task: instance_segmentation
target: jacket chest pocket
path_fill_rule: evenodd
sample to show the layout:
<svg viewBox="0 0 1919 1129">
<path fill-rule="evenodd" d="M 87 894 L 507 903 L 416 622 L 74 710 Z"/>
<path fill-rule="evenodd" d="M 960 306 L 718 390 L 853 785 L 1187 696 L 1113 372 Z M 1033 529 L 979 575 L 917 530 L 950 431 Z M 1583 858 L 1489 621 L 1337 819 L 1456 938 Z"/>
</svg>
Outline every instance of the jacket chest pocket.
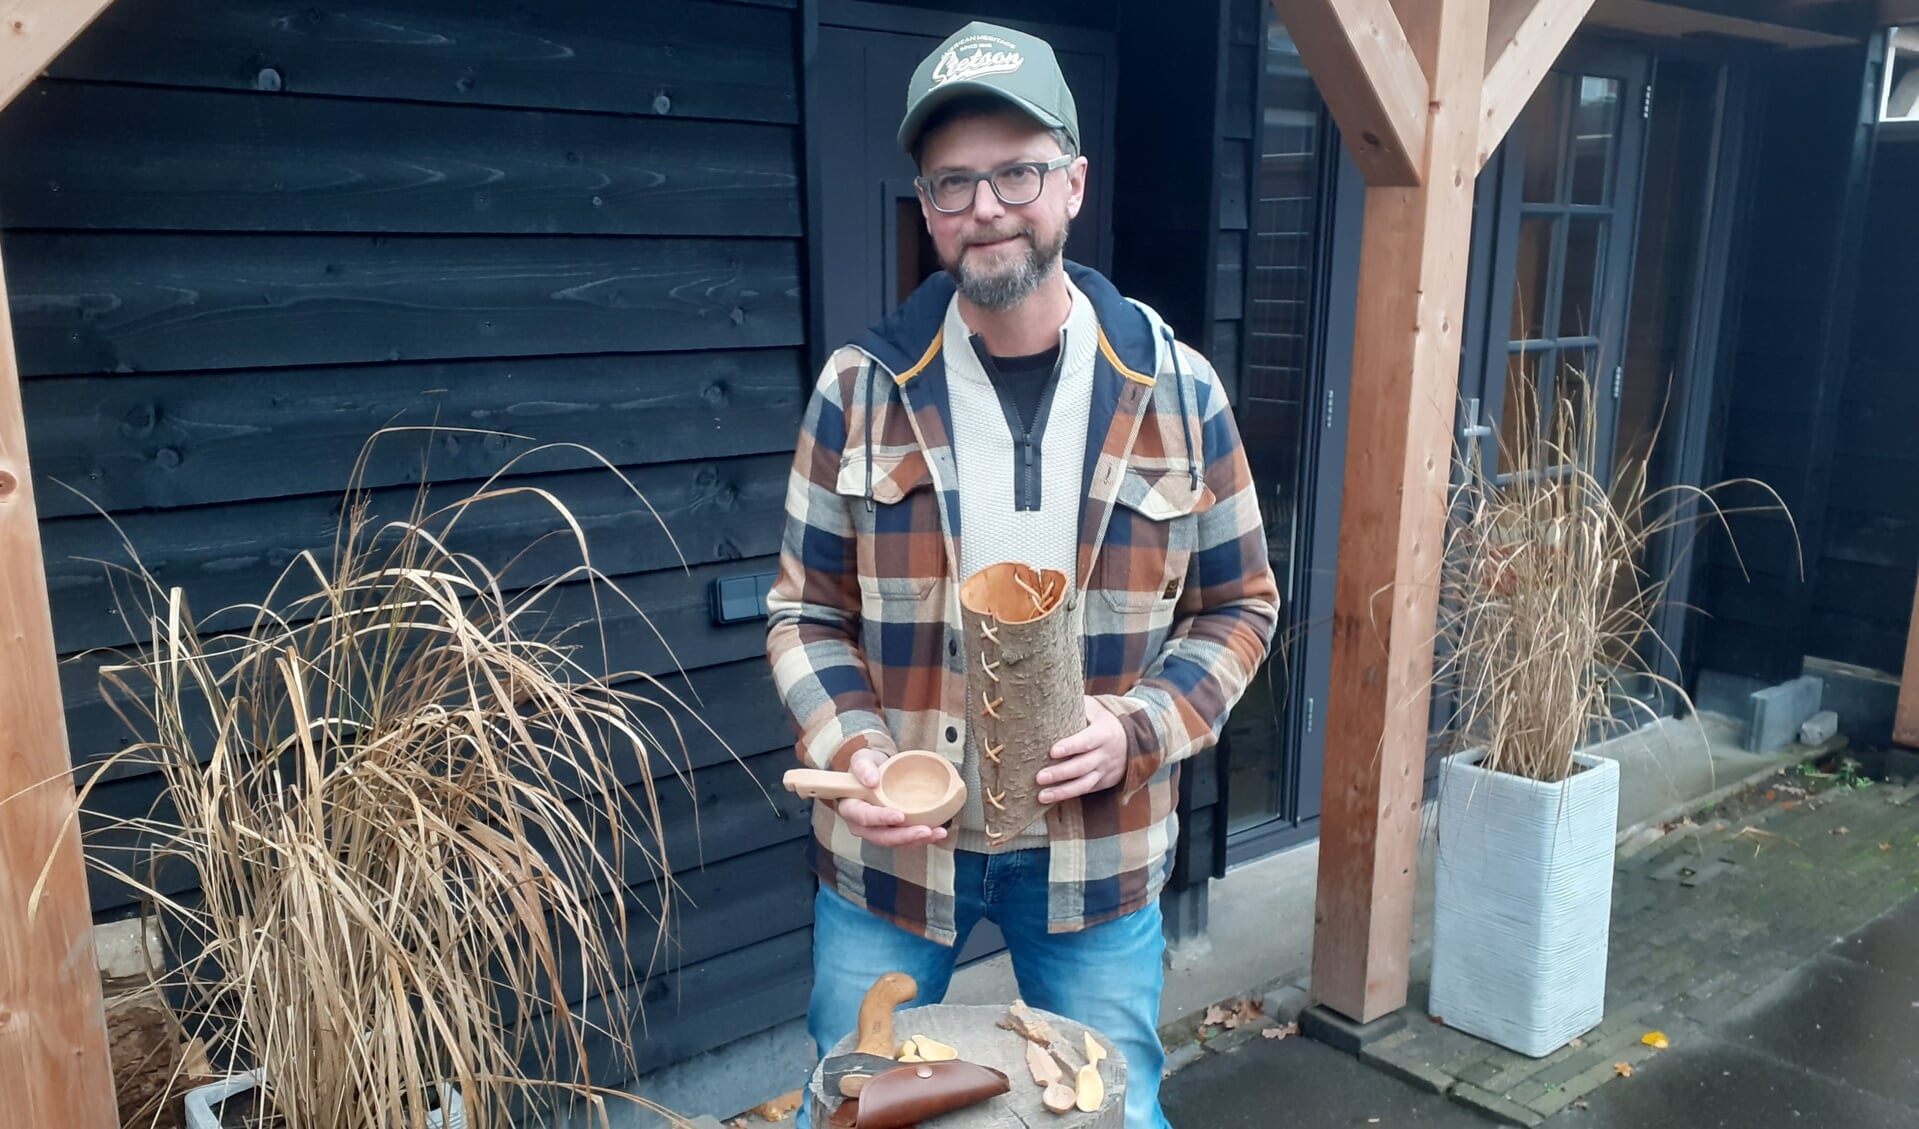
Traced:
<svg viewBox="0 0 1919 1129">
<path fill-rule="evenodd" d="M 920 599 L 946 574 L 944 540 L 932 475 L 923 453 L 915 448 L 897 452 L 875 452 L 870 458 L 863 452 L 850 453 L 841 464 L 835 492 L 848 500 L 856 532 L 856 562 L 859 585 L 865 600 Z"/>
<path fill-rule="evenodd" d="M 1100 548 L 1091 585 L 1111 608 L 1125 612 L 1170 612 L 1184 590 L 1188 569 L 1197 541 L 1197 515 L 1213 505 L 1213 495 L 1203 482 L 1195 485 L 1187 468 L 1160 469 L 1129 466 L 1121 481 L 1107 531 Z"/>
</svg>

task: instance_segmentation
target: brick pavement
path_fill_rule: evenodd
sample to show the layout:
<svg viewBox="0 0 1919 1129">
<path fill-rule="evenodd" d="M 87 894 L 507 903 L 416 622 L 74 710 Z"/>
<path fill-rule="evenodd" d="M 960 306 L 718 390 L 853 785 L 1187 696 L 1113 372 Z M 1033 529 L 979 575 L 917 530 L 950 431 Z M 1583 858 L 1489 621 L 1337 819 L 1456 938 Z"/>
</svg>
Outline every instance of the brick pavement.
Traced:
<svg viewBox="0 0 1919 1129">
<path fill-rule="evenodd" d="M 1620 845 L 1616 862 L 1605 1019 L 1596 1028 L 1550 1055 L 1533 1060 L 1433 1022 L 1425 1014 L 1423 985 L 1416 986 L 1405 1029 L 1365 1047 L 1362 1061 L 1510 1125 L 1535 1126 L 1621 1076 L 1619 1064 L 1635 1065 L 1661 1052 L 1640 1040 L 1655 1029 L 1677 1045 L 1779 983 L 1791 971 L 1919 891 L 1919 784 L 1886 784 L 1848 789 L 1787 770 L 1675 826 L 1647 830 Z"/>
</svg>

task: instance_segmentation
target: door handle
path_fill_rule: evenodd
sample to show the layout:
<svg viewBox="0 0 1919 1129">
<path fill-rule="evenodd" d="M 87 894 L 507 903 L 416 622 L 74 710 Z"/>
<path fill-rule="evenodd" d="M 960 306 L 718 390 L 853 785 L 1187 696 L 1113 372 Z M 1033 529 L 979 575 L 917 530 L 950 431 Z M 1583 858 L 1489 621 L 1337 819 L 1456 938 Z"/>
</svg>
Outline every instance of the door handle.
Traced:
<svg viewBox="0 0 1919 1129">
<path fill-rule="evenodd" d="M 1493 434 L 1493 428 L 1479 422 L 1481 402 L 1479 398 L 1471 398 L 1467 400 L 1466 423 L 1460 427 L 1460 438 L 1468 440 L 1473 440 L 1489 437 Z"/>
</svg>

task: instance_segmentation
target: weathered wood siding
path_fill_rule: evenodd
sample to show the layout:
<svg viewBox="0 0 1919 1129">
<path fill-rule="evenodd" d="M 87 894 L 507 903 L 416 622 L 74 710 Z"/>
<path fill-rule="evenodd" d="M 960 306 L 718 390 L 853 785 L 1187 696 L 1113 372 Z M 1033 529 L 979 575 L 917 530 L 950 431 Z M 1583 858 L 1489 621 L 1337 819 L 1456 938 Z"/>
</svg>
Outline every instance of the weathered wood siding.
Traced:
<svg viewBox="0 0 1919 1129">
<path fill-rule="evenodd" d="M 507 3 L 503 0 L 374 0 L 349 6 L 246 0 L 121 0 L 0 118 L 0 217 L 58 643 L 65 655 L 140 641 L 117 612 L 101 560 L 125 560 L 109 512 L 162 583 L 182 585 L 199 610 L 255 599 L 296 553 L 329 547 L 347 474 L 366 437 L 384 424 L 444 424 L 516 433 L 388 441 L 367 466 L 377 505 L 394 514 L 411 498 L 424 456 L 438 495 L 453 495 L 543 441 L 586 443 L 619 465 L 645 492 L 686 558 L 621 486 L 579 453 L 549 452 L 524 465 L 522 478 L 554 489 L 579 512 L 599 559 L 652 620 L 619 610 L 608 621 L 611 661 L 694 691 L 742 767 L 716 739 L 690 728 L 691 790 L 669 780 L 660 789 L 674 867 L 690 899 L 665 966 L 647 987 L 642 1069 L 674 1061 L 802 1013 L 809 982 L 810 887 L 801 854 L 805 810 L 776 786 L 792 743 L 764 662 L 762 622 L 715 627 L 707 611 L 710 580 L 774 569 L 785 475 L 807 387 L 797 0 Z M 99 699 L 93 662 L 75 658 L 62 674 L 73 757 L 83 773 L 128 739 Z M 503 506 L 467 534 L 478 550 L 523 547 L 537 517 L 528 506 Z M 94 794 L 98 813 L 144 813 L 157 791 L 154 779 L 125 770 Z M 128 890 L 97 881 L 93 907 L 103 918 L 132 911 Z M 622 896 L 632 915 L 658 900 L 640 873 Z M 569 592 L 560 618 L 590 612 Z"/>
</svg>

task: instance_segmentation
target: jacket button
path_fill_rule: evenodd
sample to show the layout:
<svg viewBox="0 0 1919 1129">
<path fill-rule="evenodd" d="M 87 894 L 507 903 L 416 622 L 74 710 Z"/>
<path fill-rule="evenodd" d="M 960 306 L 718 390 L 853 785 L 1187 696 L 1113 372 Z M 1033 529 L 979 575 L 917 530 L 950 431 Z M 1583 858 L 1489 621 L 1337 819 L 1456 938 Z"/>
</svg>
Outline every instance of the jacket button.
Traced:
<svg viewBox="0 0 1919 1129">
<path fill-rule="evenodd" d="M 958 742 L 959 734 L 955 726 L 948 726 L 945 732 L 945 738 L 948 743 Z"/>
<path fill-rule="evenodd" d="M 956 639 L 949 639 L 948 648 L 949 656 L 957 656 L 959 652 L 958 644 Z"/>
</svg>

